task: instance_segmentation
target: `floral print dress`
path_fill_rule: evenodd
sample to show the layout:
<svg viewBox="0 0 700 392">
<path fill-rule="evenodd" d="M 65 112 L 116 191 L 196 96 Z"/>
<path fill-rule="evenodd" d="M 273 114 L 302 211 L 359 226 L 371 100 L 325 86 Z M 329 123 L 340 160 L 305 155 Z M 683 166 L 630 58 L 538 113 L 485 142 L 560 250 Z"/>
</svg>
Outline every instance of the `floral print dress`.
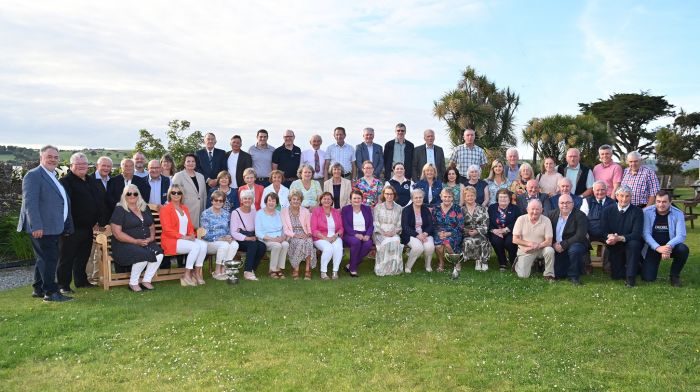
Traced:
<svg viewBox="0 0 700 392">
<path fill-rule="evenodd" d="M 372 208 L 379 202 L 379 198 L 382 192 L 383 188 L 383 184 L 379 179 L 375 178 L 370 183 L 363 177 L 353 184 L 353 190 L 358 190 L 363 193 L 363 200 L 362 204 L 366 205 Z"/>
<path fill-rule="evenodd" d="M 311 258 L 310 268 L 315 269 L 317 261 L 316 256 L 316 252 L 311 238 L 310 236 L 305 239 L 301 239 L 293 237 L 289 239 L 289 247 L 287 256 L 288 256 L 290 262 L 294 269 L 298 269 L 301 262 L 310 256 Z M 295 235 L 305 233 L 298 214 L 296 215 L 290 211 L 289 213 L 292 229 Z"/>
<path fill-rule="evenodd" d="M 441 205 L 439 205 L 433 209 L 432 214 L 434 226 L 435 236 L 434 238 L 436 246 L 445 245 L 449 245 L 455 253 L 458 251 L 462 245 L 463 232 L 464 226 L 464 216 L 461 208 L 457 206 L 453 203 L 449 210 L 444 212 Z M 451 236 L 447 237 L 441 241 L 438 234 L 440 231 L 450 232 Z"/>
<path fill-rule="evenodd" d="M 463 253 L 465 260 L 474 260 L 486 263 L 490 257 L 491 251 L 490 243 L 486 235 L 488 230 L 489 216 L 486 208 L 480 205 L 476 205 L 474 211 L 470 215 L 468 207 L 463 208 L 465 231 Z M 472 237 L 465 233 L 469 229 L 474 229 L 479 232 L 476 236 Z"/>
</svg>

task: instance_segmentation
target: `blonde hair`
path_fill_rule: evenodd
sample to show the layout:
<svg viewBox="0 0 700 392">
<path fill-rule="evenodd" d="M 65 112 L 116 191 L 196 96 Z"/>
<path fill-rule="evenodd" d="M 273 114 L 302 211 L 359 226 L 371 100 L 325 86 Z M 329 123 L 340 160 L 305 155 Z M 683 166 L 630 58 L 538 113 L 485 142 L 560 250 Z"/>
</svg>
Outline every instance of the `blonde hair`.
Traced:
<svg viewBox="0 0 700 392">
<path fill-rule="evenodd" d="M 253 175 L 251 176 L 256 177 L 256 173 L 254 169 L 252 167 L 250 168 L 246 168 L 243 172 L 243 176 L 244 178 L 248 176 L 249 175 Z"/>
<path fill-rule="evenodd" d="M 302 192 L 298 189 L 294 189 L 290 191 L 288 195 L 288 199 L 291 203 L 292 198 L 296 197 L 300 199 L 301 202 L 303 202 L 304 198 L 304 196 Z"/>
<path fill-rule="evenodd" d="M 180 200 L 180 204 L 184 204 L 185 191 L 184 190 L 180 185 L 175 183 L 176 184 L 171 184 L 171 185 L 167 192 L 167 201 L 170 202 L 172 197 L 171 192 L 175 190 L 178 190 L 182 192 L 182 196 Z"/>
<path fill-rule="evenodd" d="M 426 163 L 423 167 L 421 173 L 421 180 L 425 179 L 426 177 L 425 175 L 426 169 L 432 169 L 435 175 L 436 176 L 437 176 L 437 172 L 436 168 L 433 164 L 429 163 Z"/>
<path fill-rule="evenodd" d="M 140 191 L 136 185 L 132 184 L 126 186 L 123 191 L 120 200 L 119 204 L 124 210 L 129 211 L 128 205 L 126 201 L 126 193 L 130 191 L 133 193 L 135 190 L 137 194 L 138 193 L 136 205 L 139 210 L 143 211 L 148 207 L 147 203 L 143 199 Z"/>
</svg>

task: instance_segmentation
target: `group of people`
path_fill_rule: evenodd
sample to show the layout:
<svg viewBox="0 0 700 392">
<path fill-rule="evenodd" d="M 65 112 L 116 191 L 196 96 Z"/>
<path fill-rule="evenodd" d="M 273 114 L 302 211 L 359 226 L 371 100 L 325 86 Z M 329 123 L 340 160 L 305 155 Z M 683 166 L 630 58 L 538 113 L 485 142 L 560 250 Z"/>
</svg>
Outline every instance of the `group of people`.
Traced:
<svg viewBox="0 0 700 392">
<path fill-rule="evenodd" d="M 151 280 L 159 268 L 170 268 L 168 255 L 182 255 L 186 272 L 180 282 L 185 287 L 205 284 L 202 268 L 206 255 L 215 255 L 214 279 L 226 279 L 223 266 L 239 252 L 246 252 L 243 279 L 257 280 L 256 271 L 265 253 L 270 251 L 269 277 L 283 279 L 287 259 L 292 266 L 291 278 L 312 279 L 312 270 L 320 263 L 320 279 L 337 279 L 345 247 L 349 249 L 349 262 L 344 269 L 355 278 L 361 262 L 369 256 L 375 259 L 374 273 L 381 276 L 410 273 L 418 258 L 424 257 L 426 271 L 432 271 L 432 254 L 437 253 L 437 271 L 444 270 L 446 261 L 474 259 L 476 271 L 487 271 L 492 248 L 502 272 L 512 268 L 519 277 L 528 277 L 536 260 L 543 259 L 545 279 L 567 279 L 579 285 L 592 240 L 606 242 L 613 279 L 625 279 L 627 286 L 634 286 L 640 264 L 643 280 L 655 281 L 660 260 L 673 259 L 670 282 L 679 287 L 681 271 L 688 255 L 683 214 L 671 204 L 671 195 L 660 190 L 655 172 L 641 165 L 639 153 L 628 153 L 626 170 L 612 160 L 612 147 L 600 146 L 600 163 L 591 169 L 579 163 L 579 150 L 568 149 L 565 164 L 557 167 L 553 158 L 546 158 L 538 176 L 529 163 L 520 163 L 517 149 L 508 149 L 505 161 L 492 160 L 487 178 L 480 177 L 488 162 L 484 150 L 475 144 L 476 132 L 466 129 L 463 142 L 446 161 L 443 149 L 434 144 L 435 132 L 429 129 L 423 133 L 425 144 L 416 147 L 406 139 L 406 126 L 400 123 L 395 126 L 396 137 L 382 146 L 374 142 L 374 129 L 364 128 L 363 141 L 354 148 L 345 142 L 346 132 L 341 126 L 334 130 L 335 143 L 322 150 L 322 137 L 314 134 L 306 151 L 295 145 L 294 131 L 284 131 L 282 146 L 275 148 L 268 144 L 268 131 L 258 130 L 256 144 L 243 152 L 241 136 L 233 135 L 228 152 L 217 148 L 214 133 L 206 133 L 203 148 L 185 156 L 180 172 L 169 155 L 149 161 L 139 152 L 120 162 L 121 174 L 111 176 L 113 162 L 107 157 L 99 157 L 93 174 L 88 174 L 88 159 L 82 152 L 71 155 L 69 173 L 59 180 L 54 172 L 58 162 L 58 148 L 47 145 L 40 150 L 40 166 L 29 171 L 23 181 L 23 202 L 18 230 L 30 232 L 37 260 L 33 296 L 49 301 L 67 301 L 72 280 L 76 287 L 92 286 L 84 269 L 90 256 L 92 231 L 109 224 L 113 234 L 113 259 L 119 272 L 132 271 L 129 287 L 132 291 L 154 290 Z M 161 242 L 157 243 L 150 204 L 159 211 L 162 228 Z M 200 227 L 206 234 L 200 238 L 195 234 Z M 408 248 L 407 262 L 403 262 L 404 247 Z"/>
</svg>

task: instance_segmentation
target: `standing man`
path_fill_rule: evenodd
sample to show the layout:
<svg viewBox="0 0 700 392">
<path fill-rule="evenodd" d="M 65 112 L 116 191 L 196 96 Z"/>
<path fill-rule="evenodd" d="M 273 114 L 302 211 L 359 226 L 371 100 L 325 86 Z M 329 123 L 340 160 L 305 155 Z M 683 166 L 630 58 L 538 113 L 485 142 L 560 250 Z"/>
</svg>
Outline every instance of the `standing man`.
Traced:
<svg viewBox="0 0 700 392">
<path fill-rule="evenodd" d="M 328 147 L 326 151 L 324 170 L 324 180 L 328 179 L 329 175 L 328 171 L 331 165 L 339 162 L 343 168 L 343 176 L 347 179 L 356 179 L 356 169 L 353 163 L 355 160 L 355 155 L 354 150 L 350 145 L 345 143 L 346 133 L 345 129 L 342 127 L 336 127 L 334 130 L 334 137 L 336 142 Z"/>
<path fill-rule="evenodd" d="M 204 148 L 196 151 L 197 162 L 196 171 L 203 175 L 208 188 L 216 187 L 217 181 L 217 176 L 220 171 L 224 170 L 226 166 L 225 151 L 214 147 L 217 142 L 216 137 L 212 132 L 205 134 L 204 141 Z M 149 162 L 149 173 L 150 171 L 150 166 L 153 161 Z M 160 171 L 160 165 L 158 170 Z"/>
<path fill-rule="evenodd" d="M 316 134 L 311 137 L 310 142 L 311 148 L 302 152 L 301 159 L 301 164 L 307 164 L 314 168 L 314 174 L 313 178 L 322 184 L 324 176 L 323 169 L 325 161 L 325 151 L 320 148 L 322 144 L 322 139 L 320 135 Z"/>
<path fill-rule="evenodd" d="M 17 231 L 25 231 L 31 235 L 31 241 L 36 259 L 32 297 L 41 298 L 46 302 L 61 302 L 73 299 L 61 294 L 56 283 L 56 270 L 59 257 L 59 240 L 62 234 L 69 234 L 73 232 L 73 225 L 70 213 L 70 206 L 68 197 L 64 188 L 57 179 L 55 170 L 59 162 L 59 152 L 56 147 L 49 145 L 40 148 L 40 165 L 28 171 L 22 182 L 22 202 Z"/>
<path fill-rule="evenodd" d="M 225 154 L 225 160 L 226 164 L 225 168 L 231 176 L 232 180 L 230 187 L 235 191 L 244 184 L 243 175 L 243 171 L 248 168 L 253 166 L 252 156 L 244 151 L 241 150 L 242 140 L 239 135 L 233 135 L 230 141 L 231 150 Z M 269 171 L 268 171 L 266 177 L 269 177 Z M 256 175 L 259 175 L 256 170 Z"/>
<path fill-rule="evenodd" d="M 660 184 L 655 172 L 648 168 L 641 165 L 641 153 L 634 151 L 627 154 L 627 162 L 628 166 L 623 173 L 621 184 L 627 186 L 631 189 L 632 195 L 631 203 L 636 206 L 642 208 L 653 205 L 655 201 L 655 195 L 660 191 Z"/>
<path fill-rule="evenodd" d="M 435 136 L 435 132 L 431 129 L 424 130 L 424 138 L 425 144 L 419 146 L 414 149 L 413 164 L 413 168 L 406 168 L 412 171 L 412 178 L 416 181 L 420 179 L 423 166 L 428 163 L 433 164 L 437 170 L 437 178 L 440 179 L 444 178 L 446 167 L 444 153 L 442 148 L 434 144 Z"/>
<path fill-rule="evenodd" d="M 686 238 L 686 226 L 683 212 L 671 204 L 671 197 L 668 192 L 660 190 L 655 197 L 655 206 L 648 207 L 643 210 L 644 218 L 643 236 L 646 243 L 642 252 L 644 257 L 642 267 L 642 280 L 650 282 L 656 280 L 659 266 L 661 260 L 672 260 L 670 271 L 670 283 L 675 287 L 681 287 L 680 274 L 689 256 L 689 248 L 684 242 Z"/>
<path fill-rule="evenodd" d="M 613 195 L 621 183 L 623 172 L 622 166 L 612 161 L 612 147 L 606 144 L 601 146 L 598 148 L 600 163 L 593 168 L 593 175 L 596 180 L 602 181 L 606 184 L 607 196 Z"/>
<path fill-rule="evenodd" d="M 616 192 L 617 204 L 607 207 L 603 212 L 603 231 L 607 237 L 606 242 L 611 268 L 611 279 L 617 280 L 625 278 L 625 287 L 634 287 L 642 250 L 642 230 L 644 223 L 643 213 L 641 209 L 631 204 L 632 196 L 632 189 L 623 183 Z"/>
<path fill-rule="evenodd" d="M 518 256 L 516 264 L 514 268 L 518 277 L 523 278 L 529 278 L 531 271 L 533 262 L 539 257 L 544 257 L 545 263 L 545 269 L 543 273 L 545 280 L 553 281 L 555 276 L 554 271 L 554 262 L 555 252 L 552 247 L 553 233 L 552 225 L 550 221 L 547 217 L 542 215 L 542 206 L 540 201 L 535 199 L 530 201 L 527 208 L 527 214 L 521 216 L 516 220 L 513 231 L 513 244 L 518 245 Z"/>
<path fill-rule="evenodd" d="M 518 163 L 519 157 L 519 153 L 515 147 L 509 147 L 506 152 L 506 159 L 507 163 L 504 168 L 504 175 L 507 177 L 508 181 L 512 182 L 518 179 L 520 165 Z"/>
<path fill-rule="evenodd" d="M 265 129 L 259 129 L 256 135 L 257 143 L 250 147 L 248 152 L 252 159 L 253 164 L 252 166 L 257 174 L 256 183 L 265 187 L 270 186 L 270 175 L 272 164 L 272 156 L 275 150 L 275 148 L 267 143 L 269 135 Z"/>
<path fill-rule="evenodd" d="M 406 126 L 402 123 L 398 123 L 395 127 L 396 138 L 386 143 L 384 149 L 384 174 L 386 179 L 390 179 L 392 171 L 393 165 L 398 162 L 403 163 L 405 168 L 412 168 L 414 145 L 409 141 L 405 139 L 406 133 Z M 412 176 L 412 170 L 406 170 L 405 177 L 410 180 Z"/>
<path fill-rule="evenodd" d="M 594 180 L 593 173 L 587 166 L 580 164 L 580 151 L 576 148 L 568 148 L 566 155 L 567 164 L 558 166 L 558 172 L 570 180 L 573 187 L 573 194 L 583 197 L 586 197 L 592 194 L 592 188 Z"/>
<path fill-rule="evenodd" d="M 482 171 L 487 162 L 485 151 L 480 147 L 475 145 L 475 131 L 471 129 L 466 129 L 463 134 L 464 144 L 456 147 L 450 159 L 450 164 L 454 164 L 460 173 L 460 182 L 465 183 L 468 181 L 467 175 L 469 166 L 474 165 L 478 166 Z"/>
<path fill-rule="evenodd" d="M 98 158 L 95 169 L 94 178 L 102 183 L 104 190 L 106 191 L 108 182 L 111 177 L 111 173 L 113 165 L 113 161 L 108 156 L 103 156 Z"/>
<path fill-rule="evenodd" d="M 295 135 L 292 130 L 286 130 L 283 137 L 284 139 L 284 144 L 275 150 L 272 157 L 272 170 L 279 170 L 283 171 L 285 178 L 283 183 L 288 189 L 292 182 L 298 179 L 297 174 L 300 165 L 301 157 L 301 151 L 298 146 L 294 145 Z"/>
<path fill-rule="evenodd" d="M 373 143 L 374 135 L 374 129 L 369 127 L 363 129 L 363 138 L 364 142 L 357 145 L 355 149 L 355 169 L 357 173 L 362 172 L 362 165 L 364 161 L 368 160 L 372 162 L 374 167 L 374 176 L 381 179 L 381 174 L 384 167 L 384 162 L 383 151 L 381 146 Z M 391 172 L 385 173 L 385 178 L 391 178 Z"/>
<path fill-rule="evenodd" d="M 111 219 L 111 216 L 117 203 L 121 200 L 122 193 L 125 187 L 126 186 L 132 183 L 137 186 L 144 200 L 149 200 L 150 196 L 150 188 L 146 179 L 134 175 L 134 161 L 129 158 L 123 158 L 120 165 L 122 173 L 113 177 L 108 181 L 106 198 L 107 200 L 107 214 Z"/>
<path fill-rule="evenodd" d="M 148 180 L 150 188 L 150 196 L 146 203 L 155 205 L 159 207 L 167 203 L 167 192 L 170 186 L 170 179 L 161 175 L 161 168 L 160 161 L 155 159 L 148 162 L 148 171 L 149 173 Z"/>
<path fill-rule="evenodd" d="M 76 152 L 70 158 L 70 168 L 66 176 L 59 180 L 71 202 L 71 216 L 74 226 L 74 232 L 70 235 L 64 236 L 61 249 L 61 256 L 57 269 L 57 277 L 59 289 L 61 294 L 73 293 L 70 287 L 72 280 L 76 288 L 87 287 L 95 287 L 88 280 L 86 268 L 92 246 L 92 232 L 100 226 L 104 226 L 109 223 L 104 210 L 106 206 L 101 196 L 101 183 L 93 177 L 87 175 L 88 167 L 88 160 L 84 153 Z"/>
<path fill-rule="evenodd" d="M 141 152 L 137 151 L 133 156 L 134 168 L 134 176 L 141 177 L 139 178 L 144 178 L 148 176 L 148 172 L 146 170 L 146 159 L 145 155 Z"/>
<path fill-rule="evenodd" d="M 573 209 L 573 200 L 570 195 L 564 194 L 559 199 L 559 209 L 549 212 L 548 217 L 551 222 L 554 235 L 554 244 L 555 256 L 554 269 L 556 278 L 562 278 L 567 277 L 573 285 L 581 285 L 580 278 L 580 274 L 583 267 L 583 258 L 588 251 L 590 246 L 587 236 L 588 226 L 588 221 L 585 215 L 581 211 Z"/>
</svg>

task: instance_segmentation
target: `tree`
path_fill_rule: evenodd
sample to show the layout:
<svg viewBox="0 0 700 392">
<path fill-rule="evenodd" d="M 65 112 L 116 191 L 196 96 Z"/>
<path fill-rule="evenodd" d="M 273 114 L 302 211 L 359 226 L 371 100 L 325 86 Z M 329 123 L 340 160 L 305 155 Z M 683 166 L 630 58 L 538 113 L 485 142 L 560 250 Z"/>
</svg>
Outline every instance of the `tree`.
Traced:
<svg viewBox="0 0 700 392">
<path fill-rule="evenodd" d="M 700 113 L 696 113 L 686 114 L 682 109 L 678 117 L 675 119 L 674 124 L 658 129 L 656 133 L 656 147 L 657 167 L 660 174 L 669 175 L 668 181 L 670 185 L 674 173 L 680 173 L 682 164 L 696 156 L 700 150 L 700 135 L 697 129 L 700 127 Z"/>
<path fill-rule="evenodd" d="M 184 156 L 189 153 L 193 153 L 200 148 L 203 142 L 203 134 L 199 131 L 195 131 L 187 136 L 184 136 L 190 127 L 190 122 L 186 120 L 181 121 L 176 119 L 169 122 L 169 128 L 166 132 L 166 136 L 168 140 L 168 150 L 176 163 L 184 163 Z"/>
<path fill-rule="evenodd" d="M 594 115 L 600 122 L 607 124 L 615 135 L 614 154 L 622 160 L 630 151 L 639 151 L 642 155 L 647 156 L 652 153 L 655 133 L 645 127 L 651 122 L 662 117 L 676 115 L 671 109 L 675 106 L 668 103 L 663 96 L 653 96 L 646 92 L 637 93 L 613 94 L 607 99 L 587 104 L 579 103 L 582 113 Z"/>
<path fill-rule="evenodd" d="M 533 166 L 536 166 L 538 158 L 542 160 L 547 157 L 552 157 L 558 165 L 565 162 L 565 156 L 567 148 L 578 148 L 581 152 L 581 162 L 590 167 L 594 166 L 598 159 L 597 149 L 604 144 L 612 143 L 613 139 L 606 129 L 593 115 L 579 115 L 575 116 L 559 114 L 542 118 L 532 118 L 522 132 L 523 141 L 533 147 Z"/>
<path fill-rule="evenodd" d="M 474 129 L 477 135 L 476 144 L 485 149 L 502 155 L 507 147 L 516 145 L 517 140 L 513 131 L 514 123 L 514 114 L 520 103 L 519 96 L 508 88 L 501 90 L 484 75 L 478 75 L 473 67 L 467 67 L 458 83 L 457 89 L 446 92 L 438 101 L 434 101 L 434 115 L 447 123 L 449 135 L 453 147 L 463 143 L 463 131 L 468 128 Z"/>
<path fill-rule="evenodd" d="M 141 152 L 147 157 L 151 159 L 158 159 L 166 153 L 166 151 L 160 139 L 153 136 L 149 131 L 145 129 L 141 129 L 139 132 L 139 139 L 135 145 L 134 152 Z"/>
</svg>

